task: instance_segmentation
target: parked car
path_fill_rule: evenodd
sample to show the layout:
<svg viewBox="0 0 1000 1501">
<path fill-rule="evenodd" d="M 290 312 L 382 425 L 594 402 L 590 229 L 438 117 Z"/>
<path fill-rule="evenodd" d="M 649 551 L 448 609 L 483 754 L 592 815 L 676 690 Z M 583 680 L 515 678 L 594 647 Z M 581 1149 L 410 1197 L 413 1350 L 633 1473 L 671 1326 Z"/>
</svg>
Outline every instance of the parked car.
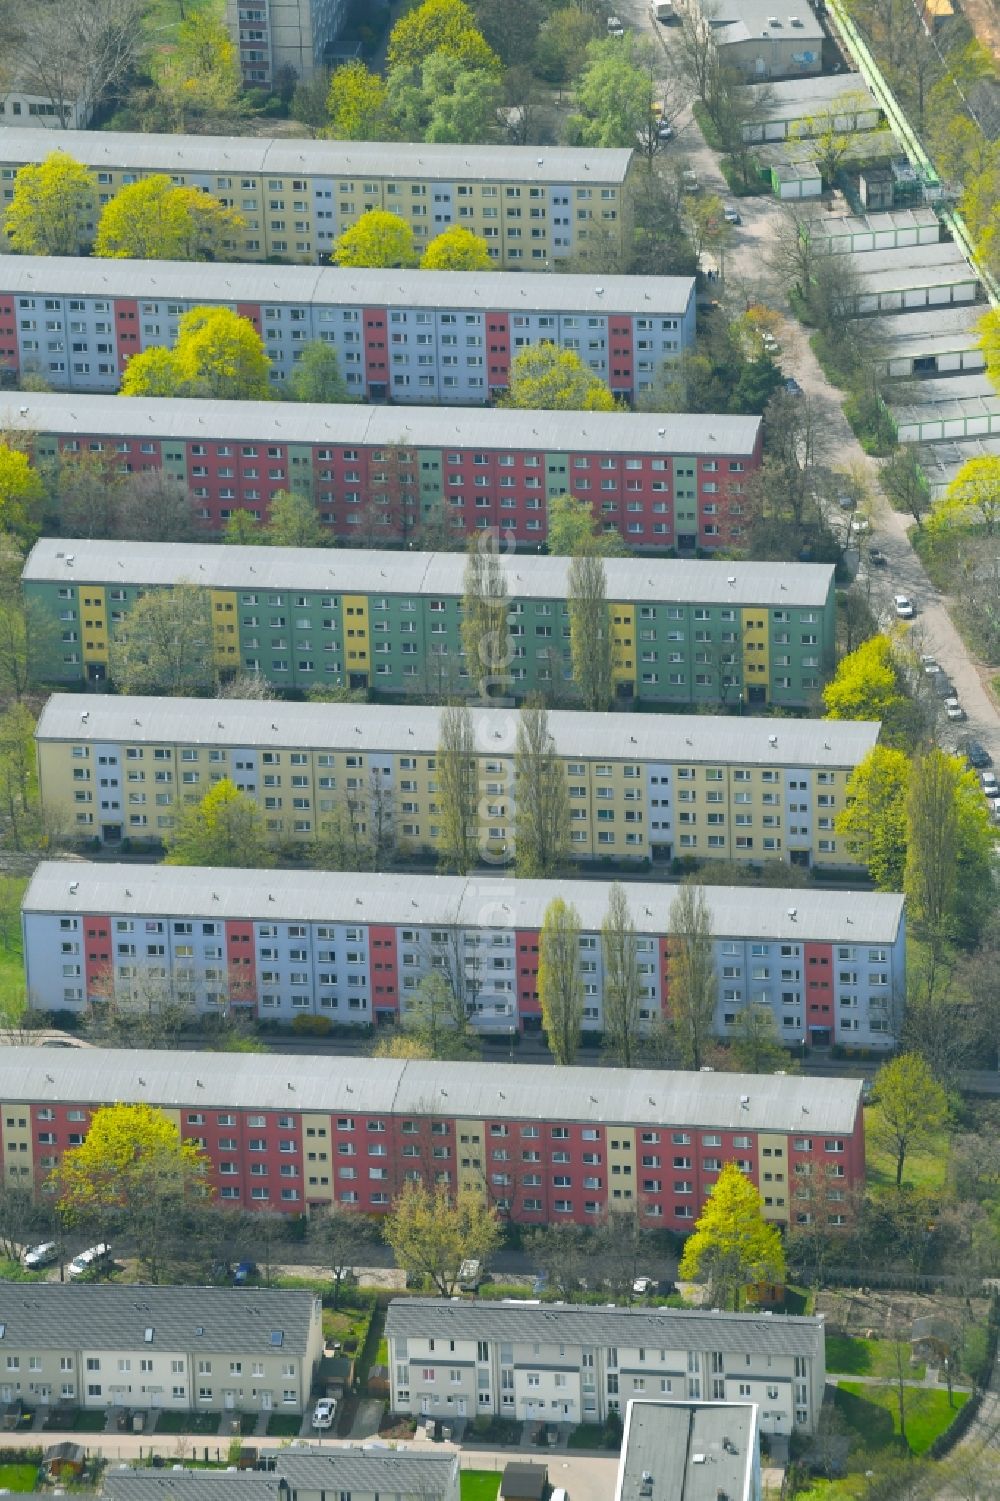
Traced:
<svg viewBox="0 0 1000 1501">
<path fill-rule="evenodd" d="M 658 123 L 656 133 L 658 140 L 663 141 L 668 141 L 672 139 L 674 135 L 674 130 L 671 124 L 662 120 Z"/>
<path fill-rule="evenodd" d="M 54 1240 L 33 1246 L 25 1249 L 22 1255 L 22 1261 L 25 1268 L 31 1270 L 37 1270 L 53 1263 L 58 1260 L 60 1246 Z"/>
<path fill-rule="evenodd" d="M 534 1277 L 532 1284 L 532 1295 L 536 1297 L 540 1296 L 548 1289 L 549 1283 L 548 1274 L 543 1272 Z"/>
<path fill-rule="evenodd" d="M 733 225 L 740 225 L 742 221 L 739 210 L 731 203 L 724 204 L 724 219 L 726 223 Z"/>
<path fill-rule="evenodd" d="M 992 767 L 992 757 L 978 740 L 968 737 L 961 744 L 961 749 L 971 767 L 977 770 Z"/>
<path fill-rule="evenodd" d="M 775 336 L 765 329 L 760 335 L 762 347 L 767 354 L 773 356 L 781 352 L 781 347 Z"/>
<path fill-rule="evenodd" d="M 894 606 L 896 617 L 903 619 L 913 619 L 915 612 L 914 607 L 912 602 L 908 596 L 901 594 L 894 595 Z"/>
<path fill-rule="evenodd" d="M 642 1296 L 648 1295 L 656 1291 L 656 1279 L 646 1276 L 640 1276 L 633 1281 L 632 1290 L 634 1294 Z"/>
<path fill-rule="evenodd" d="M 885 568 L 888 563 L 888 559 L 882 550 L 876 547 L 871 547 L 868 552 L 868 561 L 870 566 L 881 568 Z"/>
<path fill-rule="evenodd" d="M 691 193 L 697 193 L 700 189 L 700 182 L 696 172 L 690 169 L 684 169 L 681 174 L 681 183 L 684 192 Z"/>
<path fill-rule="evenodd" d="M 321 1398 L 316 1402 L 312 1416 L 312 1428 L 319 1430 L 328 1430 L 333 1426 L 337 1409 L 337 1402 L 335 1398 Z"/>
<path fill-rule="evenodd" d="M 803 389 L 794 377 L 787 377 L 784 382 L 784 389 L 786 393 L 794 397 L 800 397 L 804 395 Z"/>
<path fill-rule="evenodd" d="M 619 37 L 623 37 L 625 29 L 621 20 L 617 15 L 610 15 L 607 21 L 607 32 L 609 36 Z"/>
<path fill-rule="evenodd" d="M 110 1247 L 105 1243 L 100 1243 L 78 1253 L 67 1267 L 67 1276 L 71 1278 L 78 1278 L 98 1269 L 110 1260 Z"/>
<path fill-rule="evenodd" d="M 941 671 L 940 667 L 933 655 L 921 654 L 919 659 L 923 672 L 930 675 L 934 675 Z"/>
<path fill-rule="evenodd" d="M 952 697 L 945 701 L 945 713 L 949 721 L 956 722 L 960 722 L 965 720 L 966 714 L 960 703 L 956 698 Z"/>
<path fill-rule="evenodd" d="M 939 670 L 936 674 L 931 675 L 928 680 L 932 691 L 936 696 L 946 701 L 955 696 L 955 688 L 953 682 L 944 672 Z"/>
<path fill-rule="evenodd" d="M 861 535 L 870 531 L 870 522 L 867 517 L 856 515 L 852 519 L 850 525 L 850 531 L 856 535 Z"/>
<path fill-rule="evenodd" d="M 244 1285 L 257 1271 L 257 1265 L 251 1260 L 246 1259 L 240 1261 L 236 1266 L 233 1272 L 233 1281 L 235 1285 Z"/>
</svg>

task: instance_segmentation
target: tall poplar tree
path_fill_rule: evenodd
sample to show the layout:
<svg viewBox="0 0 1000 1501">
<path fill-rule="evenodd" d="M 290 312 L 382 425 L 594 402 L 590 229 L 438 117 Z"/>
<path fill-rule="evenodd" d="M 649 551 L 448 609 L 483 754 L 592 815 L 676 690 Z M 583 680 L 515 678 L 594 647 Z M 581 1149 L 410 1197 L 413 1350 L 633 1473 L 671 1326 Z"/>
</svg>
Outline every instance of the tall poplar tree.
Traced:
<svg viewBox="0 0 1000 1501">
<path fill-rule="evenodd" d="M 554 898 L 545 909 L 539 942 L 538 988 L 543 1022 L 550 1050 L 557 1065 L 568 1065 L 574 1063 L 579 1047 L 583 1013 L 583 984 L 579 953 L 580 921 L 577 909 L 560 898 Z"/>
</svg>

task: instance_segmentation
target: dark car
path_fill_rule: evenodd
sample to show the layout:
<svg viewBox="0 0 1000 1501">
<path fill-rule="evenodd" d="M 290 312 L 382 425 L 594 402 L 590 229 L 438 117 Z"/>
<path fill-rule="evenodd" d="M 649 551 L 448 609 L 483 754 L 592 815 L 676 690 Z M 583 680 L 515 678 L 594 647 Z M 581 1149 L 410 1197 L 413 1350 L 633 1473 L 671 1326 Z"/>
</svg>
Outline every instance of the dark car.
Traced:
<svg viewBox="0 0 1000 1501">
<path fill-rule="evenodd" d="M 867 554 L 869 565 L 874 567 L 883 568 L 887 567 L 888 560 L 885 554 L 878 547 L 871 547 Z"/>
<path fill-rule="evenodd" d="M 970 766 L 978 770 L 992 765 L 992 758 L 980 742 L 969 737 L 961 743 L 961 747 Z"/>
<path fill-rule="evenodd" d="M 955 695 L 955 688 L 953 682 L 942 672 L 938 672 L 930 678 L 932 689 L 935 695 L 943 699 L 947 699 Z"/>
<path fill-rule="evenodd" d="M 251 1260 L 242 1260 L 237 1264 L 233 1273 L 233 1281 L 235 1285 L 243 1285 L 256 1273 L 257 1269 L 256 1264 Z"/>
<path fill-rule="evenodd" d="M 804 394 L 803 389 L 794 377 L 787 377 L 784 382 L 784 389 L 787 394 L 798 397 Z"/>
</svg>

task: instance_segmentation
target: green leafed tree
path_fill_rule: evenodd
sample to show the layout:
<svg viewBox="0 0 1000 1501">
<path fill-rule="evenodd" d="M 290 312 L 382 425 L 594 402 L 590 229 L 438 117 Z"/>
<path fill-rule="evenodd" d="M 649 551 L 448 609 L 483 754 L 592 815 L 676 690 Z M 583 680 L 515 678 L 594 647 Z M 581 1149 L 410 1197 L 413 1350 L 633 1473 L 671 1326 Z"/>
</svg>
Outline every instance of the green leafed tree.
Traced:
<svg viewBox="0 0 1000 1501">
<path fill-rule="evenodd" d="M 296 362 L 288 382 L 288 393 L 294 401 L 327 404 L 345 404 L 353 400 L 340 368 L 339 360 L 335 347 L 320 340 L 312 340 L 303 345 L 300 358 Z"/>
<path fill-rule="evenodd" d="M 579 955 L 580 921 L 576 908 L 561 898 L 554 898 L 545 909 L 539 939 L 538 990 L 543 1023 L 549 1048 L 557 1065 L 574 1064 L 579 1047 L 583 1015 L 583 982 Z"/>
<path fill-rule="evenodd" d="M 12 197 L 4 216 L 4 230 L 13 249 L 21 254 L 71 256 L 79 255 L 90 242 L 97 200 L 97 177 L 67 153 L 56 149 L 42 163 L 25 165 L 16 173 Z"/>
<path fill-rule="evenodd" d="M 639 966 L 635 923 L 630 913 L 626 889 L 620 882 L 613 882 L 609 890 L 607 910 L 602 924 L 601 935 L 604 981 L 604 1026 L 606 1043 L 617 1063 L 626 1068 L 635 1065 L 640 1045 L 640 1012 L 642 1004 L 643 989 Z"/>
<path fill-rule="evenodd" d="M 439 850 L 442 868 L 460 875 L 466 874 L 476 862 L 478 851 L 477 828 L 478 780 L 471 713 L 466 705 L 451 705 L 441 709 L 437 757 L 439 820 L 440 831 Z"/>
<path fill-rule="evenodd" d="M 948 1119 L 948 1105 L 944 1090 L 934 1078 L 926 1062 L 917 1053 L 902 1053 L 880 1068 L 875 1081 L 874 1098 L 876 1106 L 875 1133 L 877 1140 L 895 1159 L 895 1186 L 901 1189 L 906 1158 L 912 1152 L 929 1143 Z"/>
<path fill-rule="evenodd" d="M 595 554 L 589 552 L 573 558 L 568 569 L 567 595 L 573 680 L 585 709 L 591 711 L 606 711 L 611 705 L 613 694 L 611 627 L 607 595 L 606 573 L 603 560 Z"/>
<path fill-rule="evenodd" d="M 124 619 L 113 627 L 109 653 L 109 675 L 120 693 L 187 695 L 208 691 L 214 684 L 212 611 L 209 590 L 181 581 L 171 589 L 152 591 L 134 602 Z"/>
<path fill-rule="evenodd" d="M 245 221 L 211 194 L 200 189 L 177 185 L 166 174 L 155 174 L 122 187 L 102 209 L 94 246 L 95 255 L 106 258 L 198 261 L 231 259 L 230 243 Z"/>
<path fill-rule="evenodd" d="M 617 529 L 595 533 L 595 518 L 591 502 L 566 494 L 553 496 L 547 503 L 547 530 L 546 547 L 550 555 L 571 557 L 590 551 L 606 556 L 625 556 L 629 552 Z"/>
<path fill-rule="evenodd" d="M 274 857 L 267 840 L 260 808 L 252 797 L 240 791 L 230 779 L 224 778 L 214 785 L 198 803 L 183 808 L 169 837 L 165 863 L 170 865 L 254 868 L 273 865 Z"/>
<path fill-rule="evenodd" d="M 486 241 L 462 225 L 455 225 L 444 231 L 430 241 L 420 261 L 421 269 L 444 271 L 487 271 L 492 269 L 493 264 Z"/>
<path fill-rule="evenodd" d="M 272 546 L 302 548 L 315 548 L 328 545 L 330 538 L 319 521 L 315 506 L 311 498 L 296 492 L 282 492 L 273 495 L 270 507 L 268 524 L 265 530 L 266 541 Z"/>
<path fill-rule="evenodd" d="M 503 1233 L 496 1212 L 475 1188 L 460 1188 L 453 1196 L 443 1184 L 431 1189 L 418 1182 L 407 1182 L 386 1219 L 383 1229 L 384 1238 L 392 1249 L 398 1266 L 414 1276 L 428 1279 L 436 1292 L 450 1298 L 456 1290 L 462 1262 L 467 1259 L 485 1261 L 500 1244 Z"/>
<path fill-rule="evenodd" d="M 389 121 L 389 91 L 385 80 L 359 60 L 353 60 L 335 69 L 331 77 L 327 101 L 330 136 L 339 140 L 372 141 L 389 139 L 392 133 Z"/>
<path fill-rule="evenodd" d="M 122 1234 L 132 1241 L 152 1283 L 159 1281 L 163 1249 L 179 1216 L 210 1195 L 207 1156 L 193 1140 L 182 1140 L 178 1126 L 165 1111 L 143 1104 L 115 1104 L 97 1109 L 92 1116 L 83 1143 L 66 1151 L 52 1178 L 59 1212 L 66 1224 L 98 1232 L 105 1241 Z"/>
<path fill-rule="evenodd" d="M 159 56 L 156 68 L 156 89 L 170 114 L 174 130 L 183 132 L 198 120 L 229 121 L 241 111 L 241 78 L 238 52 L 223 19 L 200 9 L 197 14 L 183 19 L 176 30 L 173 47 Z"/>
<path fill-rule="evenodd" d="M 568 791 L 564 764 L 558 756 L 548 726 L 548 712 L 542 704 L 527 701 L 519 713 L 515 744 L 515 871 L 520 878 L 545 879 L 557 877 L 568 861 L 570 815 Z"/>
<path fill-rule="evenodd" d="M 635 148 L 638 141 L 655 137 L 653 106 L 662 87 L 657 80 L 656 58 L 651 45 L 631 31 L 624 37 L 593 41 L 587 47 L 587 62 L 575 88 L 575 111 L 567 123 L 567 138 L 571 144 L 603 148 Z"/>
<path fill-rule="evenodd" d="M 233 509 L 227 521 L 222 536 L 222 542 L 227 545 L 253 546 L 266 544 L 267 539 L 261 521 L 244 508 Z"/>
<path fill-rule="evenodd" d="M 462 643 L 469 679 L 483 700 L 507 691 L 510 681 L 511 643 L 507 618 L 509 604 L 506 576 L 500 562 L 495 538 L 488 534 L 476 534 L 470 539 L 464 577 L 461 628 Z"/>
<path fill-rule="evenodd" d="M 764 1219 L 762 1199 L 758 1191 L 734 1163 L 727 1163 L 723 1167 L 685 1246 L 679 1269 L 681 1278 L 708 1282 L 712 1306 L 739 1311 L 742 1295 L 749 1284 L 761 1282 L 783 1282 L 785 1278 L 785 1260 L 779 1228 Z"/>
<path fill-rule="evenodd" d="M 416 990 L 404 1000 L 400 1020 L 403 1033 L 418 1040 L 425 1056 L 432 1059 L 458 1059 L 470 1056 L 472 1040 L 463 996 L 457 994 L 441 971 L 434 969 L 422 979 Z"/>
<path fill-rule="evenodd" d="M 976 777 L 959 758 L 933 748 L 918 756 L 912 764 L 906 803 L 907 829 L 905 880 L 909 917 L 934 951 L 940 953 L 949 940 L 975 941 L 992 905 L 993 879 L 992 869 L 993 835 L 988 810 Z"/>
<path fill-rule="evenodd" d="M 689 880 L 682 884 L 672 902 L 668 916 L 668 964 L 667 1003 L 678 1054 L 685 1068 L 700 1069 L 712 1034 L 718 988 L 714 962 L 712 919 L 703 887 Z"/>
<path fill-rule="evenodd" d="M 589 368 L 575 350 L 563 349 L 551 344 L 541 344 L 524 349 L 511 363 L 508 389 L 499 404 L 505 407 L 521 409 L 615 411 L 618 405 L 610 389 Z"/>
<path fill-rule="evenodd" d="M 331 258 L 337 265 L 352 267 L 414 267 L 417 263 L 412 227 L 398 215 L 379 209 L 370 209 L 340 235 L 335 244 Z"/>
<path fill-rule="evenodd" d="M 874 747 L 849 775 L 845 807 L 836 818 L 836 832 L 844 840 L 847 851 L 866 866 L 877 889 L 881 891 L 899 891 L 902 887 L 906 858 L 908 825 L 906 808 L 910 771 L 909 759 L 901 750 L 879 745 Z"/>
<path fill-rule="evenodd" d="M 250 321 L 227 308 L 198 306 L 181 316 L 175 347 L 151 346 L 131 359 L 122 378 L 121 394 L 129 396 L 182 396 L 228 400 L 269 400 L 272 394 L 269 377 L 270 362 L 260 337 Z"/>
</svg>

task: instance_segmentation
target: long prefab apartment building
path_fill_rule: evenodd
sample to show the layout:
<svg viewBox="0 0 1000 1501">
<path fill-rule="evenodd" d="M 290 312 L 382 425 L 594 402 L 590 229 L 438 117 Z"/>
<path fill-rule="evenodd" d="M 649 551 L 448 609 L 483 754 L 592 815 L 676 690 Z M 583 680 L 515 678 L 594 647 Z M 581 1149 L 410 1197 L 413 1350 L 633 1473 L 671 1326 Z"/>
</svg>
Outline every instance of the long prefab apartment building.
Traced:
<svg viewBox="0 0 1000 1501">
<path fill-rule="evenodd" d="M 226 307 L 251 321 L 264 343 L 276 386 L 289 379 L 307 343 L 318 340 L 335 349 L 349 393 L 366 401 L 476 405 L 496 398 L 509 384 L 511 362 L 527 347 L 546 341 L 574 351 L 618 396 L 631 401 L 649 387 L 664 361 L 676 359 L 693 342 L 696 325 L 693 277 L 588 276 L 556 273 L 477 273 L 323 267 L 202 264 L 193 278 L 190 264 L 79 258 L 8 256 L 0 259 L 0 366 L 16 379 L 24 373 L 40 373 L 55 390 L 116 393 L 130 358 L 153 346 L 174 345 L 180 318 L 194 306 Z"/>
<path fill-rule="evenodd" d="M 118 998 L 122 1005 L 159 984 L 174 1003 L 205 1016 L 237 1007 L 257 1018 L 290 1022 L 302 1014 L 355 1025 L 405 1023 L 426 977 L 440 974 L 476 1030 L 488 1033 L 538 1032 L 542 1025 L 538 980 L 540 926 L 550 901 L 559 896 L 576 908 L 584 1031 L 603 1033 L 606 968 L 602 930 L 611 891 L 602 881 L 523 881 L 479 875 L 465 877 L 202 868 L 53 862 L 39 864 L 22 902 L 23 946 L 29 1003 L 35 1010 L 79 1012 Z M 905 990 L 905 933 L 902 896 L 885 893 L 708 886 L 716 991 L 714 1031 L 721 1039 L 740 1037 L 746 1012 L 768 1012 L 781 1042 L 887 1051 L 896 1041 Z M 644 882 L 626 887 L 641 989 L 637 1024 L 644 1034 L 670 1013 L 671 910 L 678 887 Z"/>
<path fill-rule="evenodd" d="M 412 543 L 429 517 L 448 518 L 459 536 L 493 528 L 514 544 L 535 550 L 546 541 L 548 503 L 566 493 L 588 503 L 603 530 L 618 532 L 636 552 L 741 546 L 749 520 L 746 485 L 761 459 L 761 422 L 759 417 L 461 409 L 225 401 L 80 395 L 32 395 L 7 409 L 8 426 L 26 432 L 35 457 L 44 467 L 65 455 L 97 454 L 123 473 L 163 471 L 188 487 L 195 520 L 208 538 L 221 532 L 235 510 L 267 520 L 274 495 L 293 491 L 312 498 L 320 525 L 334 538 L 355 545 Z"/>
<path fill-rule="evenodd" d="M 40 798 L 52 823 L 71 836 L 109 846 L 168 842 L 183 812 L 225 777 L 260 804 L 267 836 L 277 846 L 305 849 L 324 836 L 355 839 L 377 866 L 398 856 L 439 853 L 443 837 L 438 766 L 441 709 L 430 707 L 56 694 L 47 702 L 36 730 Z M 858 862 L 834 827 L 846 803 L 848 778 L 878 741 L 879 723 L 698 716 L 650 716 L 553 711 L 547 727 L 566 778 L 569 822 L 566 846 L 570 859 L 615 864 L 666 862 L 681 857 L 855 868 Z M 478 798 L 474 818 L 482 861 L 501 867 L 514 859 L 518 834 L 518 780 L 515 761 L 518 710 L 471 709 Z"/>
<path fill-rule="evenodd" d="M 279 689 L 304 691 L 315 685 L 344 685 L 378 694 L 445 697 L 480 691 L 466 669 L 462 645 L 463 559 L 451 553 L 340 551 L 47 539 L 36 542 L 23 571 L 23 588 L 55 638 L 46 680 L 66 684 L 101 682 L 108 677 L 109 643 L 139 596 L 187 580 L 210 591 L 212 635 L 206 646 L 220 675 L 257 672 Z M 775 705 L 800 708 L 815 704 L 836 660 L 834 568 L 807 564 L 608 559 L 605 565 L 616 698 L 642 705 Z M 519 698 L 537 690 L 572 703 L 567 558 L 500 555 L 508 590 L 509 692 Z"/>
<path fill-rule="evenodd" d="M 825 1381 L 825 1343 L 823 1318 L 662 1308 L 649 1309 L 506 1301 L 395 1298 L 389 1305 L 386 1322 L 393 1411 L 441 1415 L 463 1408 L 528 1421 L 603 1423 L 633 1400 L 751 1402 L 759 1405 L 763 1432 L 788 1434 L 795 1428 L 812 1431 L 822 1406 Z"/>
<path fill-rule="evenodd" d="M 518 1224 L 595 1223 L 614 1209 L 637 1211 L 646 1225 L 690 1231 L 725 1162 L 735 1162 L 762 1193 L 764 1215 L 778 1224 L 820 1213 L 828 1224 L 844 1224 L 849 1192 L 865 1181 L 862 1080 L 797 1076 L 628 1070 L 300 1055 L 89 1049 L 48 1050 L 0 1047 L 3 1161 L 15 1164 L 21 1181 L 41 1185 L 68 1147 L 84 1137 L 92 1111 L 105 1104 L 143 1102 L 166 1111 L 186 1139 L 197 1139 L 210 1159 L 210 1182 L 220 1204 L 299 1214 L 335 1203 L 367 1213 L 385 1213 L 408 1180 L 476 1188 Z"/>
<path fill-rule="evenodd" d="M 244 225 L 225 248 L 235 260 L 316 262 L 330 254 L 338 237 L 371 209 L 389 210 L 410 224 L 418 252 L 449 226 L 459 224 L 485 239 L 499 269 L 541 270 L 583 249 L 592 236 L 623 250 L 631 222 L 628 182 L 633 153 L 628 149 L 340 141 L 66 130 L 60 133 L 57 147 L 91 170 L 96 178 L 95 216 L 84 232 L 92 239 L 101 207 L 125 185 L 153 175 L 168 175 L 175 184 L 208 191 L 241 216 Z M 10 202 L 19 168 L 44 161 L 55 146 L 45 132 L 7 126 L 0 136 L 0 201 Z"/>
</svg>

